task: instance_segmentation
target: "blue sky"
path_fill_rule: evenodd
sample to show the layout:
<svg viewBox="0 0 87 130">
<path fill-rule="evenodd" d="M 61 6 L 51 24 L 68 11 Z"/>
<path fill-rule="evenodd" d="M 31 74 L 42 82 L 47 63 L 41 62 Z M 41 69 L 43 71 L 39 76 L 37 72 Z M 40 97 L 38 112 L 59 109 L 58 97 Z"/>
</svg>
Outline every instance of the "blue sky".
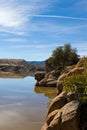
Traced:
<svg viewBox="0 0 87 130">
<path fill-rule="evenodd" d="M 19 58 L 24 59 L 29 61 L 36 60 L 44 60 L 51 56 L 52 52 L 56 47 L 61 46 L 67 43 L 71 43 L 72 47 L 77 49 L 78 53 L 78 54 L 83 55 L 81 56 L 87 55 L 87 0 L 52 0 L 54 1 L 48 0 L 0 0 L 0 58 Z"/>
</svg>

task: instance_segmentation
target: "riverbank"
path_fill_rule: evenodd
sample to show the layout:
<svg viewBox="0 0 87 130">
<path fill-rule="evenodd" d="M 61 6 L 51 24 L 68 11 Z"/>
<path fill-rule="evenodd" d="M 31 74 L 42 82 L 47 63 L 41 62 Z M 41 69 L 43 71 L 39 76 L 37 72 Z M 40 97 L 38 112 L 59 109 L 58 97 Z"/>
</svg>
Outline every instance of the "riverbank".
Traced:
<svg viewBox="0 0 87 130">
<path fill-rule="evenodd" d="M 56 79 L 56 85 L 52 87 L 57 87 L 57 95 L 52 101 L 49 106 L 48 112 L 46 118 L 46 122 L 42 128 L 41 130 L 61 130 L 80 130 L 86 130 L 87 126 L 87 124 L 86 120 L 87 114 L 86 113 L 84 114 L 86 115 L 82 116 L 84 110 L 86 112 L 87 108 L 84 108 L 84 105 L 87 106 L 87 86 L 87 58 L 81 58 L 79 62 L 75 65 L 68 68 L 59 76 L 58 75 L 58 79 Z M 45 82 L 45 87 L 49 87 L 49 85 L 47 83 L 49 79 L 49 76 L 48 77 L 48 79 L 46 79 L 46 75 L 48 75 L 51 74 L 51 78 L 54 76 L 51 72 L 48 74 L 47 73 L 43 76 L 45 77 L 38 82 L 40 83 L 42 82 L 41 86 L 43 86 Z M 41 73 L 39 74 L 38 72 L 39 77 L 41 75 Z M 38 85 L 38 83 L 35 84 Z M 37 76 L 36 77 L 37 79 Z M 63 91 L 65 92 L 62 92 Z"/>
</svg>

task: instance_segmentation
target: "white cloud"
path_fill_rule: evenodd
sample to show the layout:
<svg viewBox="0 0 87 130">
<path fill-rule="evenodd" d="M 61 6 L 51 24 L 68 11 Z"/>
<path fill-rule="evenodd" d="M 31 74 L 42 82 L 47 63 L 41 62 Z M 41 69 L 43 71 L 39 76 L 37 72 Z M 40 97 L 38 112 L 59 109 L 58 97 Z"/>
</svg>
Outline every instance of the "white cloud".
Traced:
<svg viewBox="0 0 87 130">
<path fill-rule="evenodd" d="M 24 22 L 28 21 L 30 21 L 28 20 L 32 18 L 28 16 L 36 15 L 34 14 L 41 12 L 42 9 L 43 11 L 43 8 L 49 7 L 47 6 L 51 3 L 53 3 L 48 0 L 31 0 L 33 1 L 29 0 L 24 0 L 26 1 L 22 0 L 23 1 L 15 0 L 7 0 L 9 1 L 5 0 L 1 0 L 0 3 L 0 25 L 8 27 L 18 27 L 24 23 Z"/>
<path fill-rule="evenodd" d="M 15 32 L 23 31 L 23 30 L 25 27 L 28 21 L 28 25 L 31 19 L 31 16 L 29 15 L 33 15 L 37 13 L 37 12 L 39 13 L 42 9 L 47 7 L 49 5 L 46 3 L 49 3 L 49 0 L 46 1 L 46 0 L 45 1 L 41 0 L 27 0 L 23 1 L 25 0 L 20 1 L 18 0 L 0 0 L 0 28 L 5 28 L 4 32 L 5 30 L 9 30 L 10 33 L 11 31 L 17 33 Z M 16 30 L 18 31 L 15 31 Z"/>
<path fill-rule="evenodd" d="M 0 0 L 0 32 L 13 33 L 11 34 L 24 35 L 27 31 L 28 30 L 33 31 L 37 30 L 39 26 L 35 24 L 32 24 L 32 17 L 35 17 L 50 18 L 60 19 L 59 18 L 65 19 L 82 20 L 86 21 L 87 19 L 87 18 L 72 17 L 66 16 L 49 15 L 40 15 L 43 10 L 44 9 L 51 8 L 49 7 L 53 5 L 51 4 L 57 2 L 58 4 L 58 0 L 51 1 L 49 0 L 21 0 L 23 1 L 15 0 Z M 83 4 L 84 6 L 84 3 L 87 3 L 85 0 L 82 1 L 84 1 Z M 81 2 L 79 2 L 78 4 L 80 7 L 81 3 Z M 44 25 L 46 24 L 44 24 L 43 23 L 42 30 Z M 40 27 L 38 31 L 41 30 Z M 70 30 L 70 28 L 66 28 L 69 30 Z M 61 31 L 60 27 L 56 27 L 59 28 Z M 54 27 L 55 29 L 55 24 Z M 52 29 L 54 30 L 53 27 Z M 63 28 L 62 29 L 63 31 Z"/>
<path fill-rule="evenodd" d="M 20 12 L 22 11 L 18 11 L 18 9 L 13 8 L 15 7 L 7 6 L 2 6 L 4 7 L 0 7 L 0 25 L 4 27 L 15 27 L 13 28 L 18 27 L 23 24 L 23 22 L 27 21 L 26 20 L 22 13 Z"/>
</svg>

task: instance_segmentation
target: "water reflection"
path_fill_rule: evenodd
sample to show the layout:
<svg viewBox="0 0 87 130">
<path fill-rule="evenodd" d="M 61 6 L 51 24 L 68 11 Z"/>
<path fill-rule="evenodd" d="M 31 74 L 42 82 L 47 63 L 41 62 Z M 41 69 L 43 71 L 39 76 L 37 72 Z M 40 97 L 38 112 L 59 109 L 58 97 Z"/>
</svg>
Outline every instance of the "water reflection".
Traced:
<svg viewBox="0 0 87 130">
<path fill-rule="evenodd" d="M 43 87 L 35 86 L 34 91 L 38 94 L 45 94 L 43 95 L 49 98 L 54 98 L 57 94 L 56 88 L 52 87 Z"/>
<path fill-rule="evenodd" d="M 0 130 L 40 130 L 41 127 L 44 121 L 46 116 L 48 103 L 50 102 L 50 99 L 48 98 L 52 98 L 54 97 L 56 93 L 56 89 L 54 88 L 34 87 L 35 83 L 35 81 L 34 77 L 29 76 L 27 76 L 32 74 L 28 73 L 28 75 L 25 74 L 27 73 L 23 73 L 5 72 L 4 71 L 2 72 L 0 71 L 0 108 Z"/>
<path fill-rule="evenodd" d="M 25 71 L 21 72 L 23 71 L 18 72 L 12 71 L 8 72 L 10 71 L 1 71 L 0 69 L 0 78 L 25 78 L 25 77 L 34 75 L 34 72 L 30 72 L 29 71 L 27 72 L 28 71 L 23 72 Z"/>
</svg>

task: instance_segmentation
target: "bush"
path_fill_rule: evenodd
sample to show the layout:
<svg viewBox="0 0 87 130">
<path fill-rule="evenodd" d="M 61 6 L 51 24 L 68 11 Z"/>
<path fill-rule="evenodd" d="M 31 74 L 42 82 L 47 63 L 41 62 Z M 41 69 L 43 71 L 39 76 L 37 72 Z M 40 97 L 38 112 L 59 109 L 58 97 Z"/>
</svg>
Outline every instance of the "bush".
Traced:
<svg viewBox="0 0 87 130">
<path fill-rule="evenodd" d="M 77 55 L 76 49 L 72 49 L 70 44 L 66 44 L 63 46 L 61 46 L 57 48 L 53 51 L 52 56 L 48 59 L 46 61 L 46 70 L 48 71 L 52 71 L 50 70 L 56 69 L 61 71 L 64 70 L 65 67 L 68 66 L 72 65 L 77 63 L 79 59 L 79 55 Z"/>
<path fill-rule="evenodd" d="M 81 104 L 87 103 L 87 58 L 85 58 L 84 61 L 84 66 L 85 70 L 82 74 L 74 75 L 73 75 L 69 77 L 65 78 L 63 84 L 64 82 L 64 90 L 68 92 L 70 92 L 71 90 L 71 92 L 75 91 L 76 93 L 77 99 L 79 100 Z"/>
</svg>

